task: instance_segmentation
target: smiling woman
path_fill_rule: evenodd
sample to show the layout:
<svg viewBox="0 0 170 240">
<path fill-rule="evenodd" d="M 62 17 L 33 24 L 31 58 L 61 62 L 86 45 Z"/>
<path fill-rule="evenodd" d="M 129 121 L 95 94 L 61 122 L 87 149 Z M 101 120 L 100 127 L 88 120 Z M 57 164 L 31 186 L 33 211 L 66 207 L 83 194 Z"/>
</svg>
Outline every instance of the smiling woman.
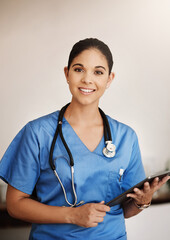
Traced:
<svg viewBox="0 0 170 240">
<path fill-rule="evenodd" d="M 137 137 L 132 128 L 105 115 L 99 107 L 99 100 L 111 83 L 114 77 L 112 70 L 113 61 L 111 53 L 107 45 L 97 39 L 90 38 L 80 41 L 74 45 L 69 57 L 68 66 L 63 69 L 72 95 L 71 103 L 66 105 L 62 110 L 47 115 L 30 122 L 19 132 L 8 148 L 0 163 L 0 177 L 8 183 L 7 198 L 7 208 L 11 216 L 33 223 L 30 238 L 39 240 L 44 239 L 48 240 L 57 239 L 88 239 L 127 240 L 124 218 L 130 217 L 139 213 L 145 206 L 150 204 L 153 193 L 168 180 L 168 176 L 161 181 L 155 179 L 152 184 L 146 183 L 142 190 L 136 189 L 130 200 L 121 206 L 117 205 L 110 208 L 104 204 L 145 178 Z M 37 201 L 30 196 L 36 190 Z M 48 161 L 49 157 L 53 161 Z"/>
<path fill-rule="evenodd" d="M 93 48 L 88 49 L 83 51 L 77 56 L 73 59 L 70 65 L 70 67 L 65 67 L 65 74 L 68 84 L 69 82 L 69 87 L 72 94 L 72 104 L 77 104 L 75 103 L 80 101 L 84 104 L 88 103 L 89 104 L 95 104 L 95 109 L 97 105 L 98 107 L 100 97 L 102 96 L 105 90 L 105 89 L 109 87 L 114 77 L 114 74 L 112 73 L 109 74 L 109 69 L 107 61 L 107 58 L 97 49 L 93 47 Z M 88 98 L 86 97 L 83 98 L 83 96 L 88 96 Z"/>
</svg>

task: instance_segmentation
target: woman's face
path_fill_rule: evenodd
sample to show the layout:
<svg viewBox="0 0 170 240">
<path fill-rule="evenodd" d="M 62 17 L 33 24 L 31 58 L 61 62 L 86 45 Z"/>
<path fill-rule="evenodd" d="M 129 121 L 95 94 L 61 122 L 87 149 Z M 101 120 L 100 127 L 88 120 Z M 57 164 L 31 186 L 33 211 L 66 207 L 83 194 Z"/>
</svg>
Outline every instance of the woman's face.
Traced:
<svg viewBox="0 0 170 240">
<path fill-rule="evenodd" d="M 66 78 L 69 85 L 70 91 L 72 95 L 72 100 L 84 105 L 95 103 L 98 105 L 100 97 L 102 96 L 105 90 L 105 89 L 109 87 L 114 77 L 114 75 L 112 72 L 109 76 L 109 69 L 107 61 L 105 56 L 97 49 L 93 48 L 93 49 L 84 50 L 84 51 L 80 53 L 77 57 L 74 58 L 70 66 L 69 71 L 66 66 L 64 70 Z"/>
</svg>

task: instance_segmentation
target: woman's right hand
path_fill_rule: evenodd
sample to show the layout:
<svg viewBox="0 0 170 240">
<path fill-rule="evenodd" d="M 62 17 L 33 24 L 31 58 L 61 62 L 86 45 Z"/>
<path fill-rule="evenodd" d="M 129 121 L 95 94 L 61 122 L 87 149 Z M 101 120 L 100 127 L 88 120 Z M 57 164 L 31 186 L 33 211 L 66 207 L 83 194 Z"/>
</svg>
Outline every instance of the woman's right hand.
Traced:
<svg viewBox="0 0 170 240">
<path fill-rule="evenodd" d="M 99 203 L 89 203 L 79 207 L 71 209 L 73 210 L 72 220 L 72 223 L 80 226 L 83 227 L 89 228 L 90 227 L 96 227 L 98 224 L 99 223 L 103 221 L 107 211 L 109 213 L 110 209 L 111 208 L 105 205 L 104 206 L 104 201 L 103 201 Z"/>
</svg>

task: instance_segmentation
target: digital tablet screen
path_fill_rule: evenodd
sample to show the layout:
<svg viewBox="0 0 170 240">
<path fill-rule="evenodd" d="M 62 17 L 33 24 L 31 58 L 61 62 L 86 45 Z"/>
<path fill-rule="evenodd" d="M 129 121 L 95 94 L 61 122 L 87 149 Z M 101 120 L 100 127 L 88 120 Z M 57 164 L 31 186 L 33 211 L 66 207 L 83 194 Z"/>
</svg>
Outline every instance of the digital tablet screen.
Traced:
<svg viewBox="0 0 170 240">
<path fill-rule="evenodd" d="M 164 177 L 169 175 L 170 177 L 170 171 L 164 171 L 166 172 L 161 172 L 153 175 L 146 178 L 142 181 L 132 187 L 120 195 L 110 201 L 106 203 L 106 205 L 111 207 L 118 204 L 121 204 L 128 199 L 126 195 L 129 193 L 133 193 L 133 189 L 136 188 L 142 189 L 145 182 L 147 182 L 151 183 L 154 179 L 154 178 L 159 177 L 160 180 Z"/>
</svg>

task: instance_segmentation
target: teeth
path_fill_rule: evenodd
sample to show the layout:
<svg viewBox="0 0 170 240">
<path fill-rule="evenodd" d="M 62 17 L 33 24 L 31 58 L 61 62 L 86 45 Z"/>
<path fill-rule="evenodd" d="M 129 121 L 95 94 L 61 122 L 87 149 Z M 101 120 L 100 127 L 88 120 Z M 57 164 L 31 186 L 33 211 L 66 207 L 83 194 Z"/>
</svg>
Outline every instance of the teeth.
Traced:
<svg viewBox="0 0 170 240">
<path fill-rule="evenodd" d="M 86 93 L 89 93 L 94 91 L 95 90 L 85 89 L 80 88 L 80 90 Z"/>
</svg>

